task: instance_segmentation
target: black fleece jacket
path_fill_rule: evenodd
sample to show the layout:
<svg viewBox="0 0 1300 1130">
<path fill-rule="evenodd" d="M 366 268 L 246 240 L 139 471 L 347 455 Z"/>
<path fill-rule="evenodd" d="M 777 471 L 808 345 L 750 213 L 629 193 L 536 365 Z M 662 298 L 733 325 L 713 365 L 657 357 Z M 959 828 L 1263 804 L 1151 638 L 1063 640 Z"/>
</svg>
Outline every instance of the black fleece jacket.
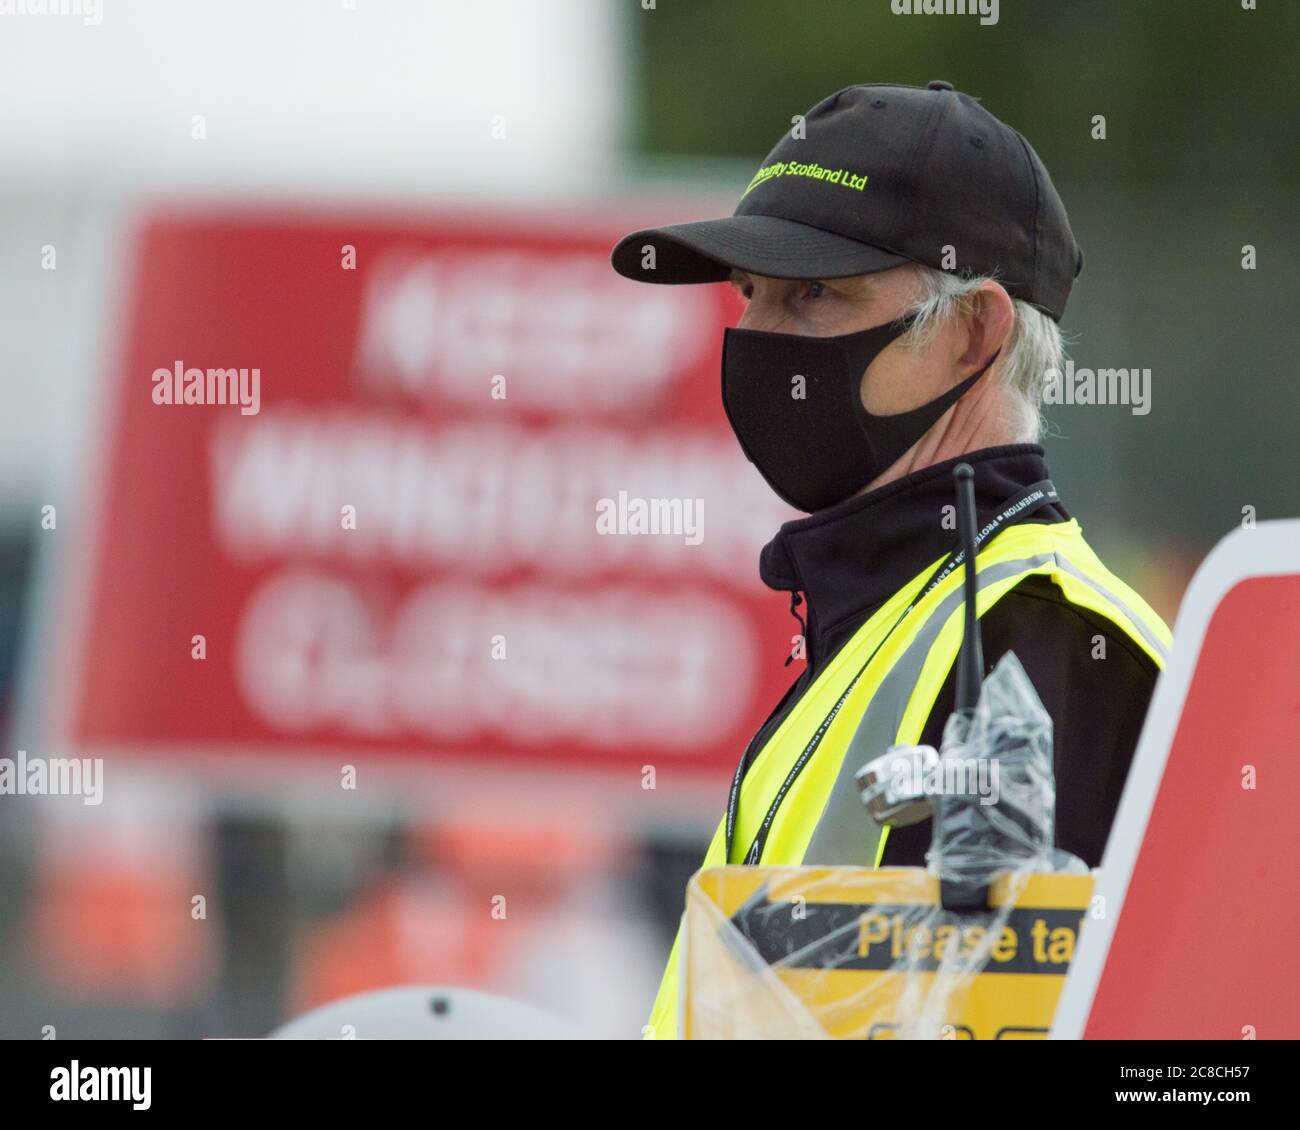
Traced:
<svg viewBox="0 0 1300 1130">
<path fill-rule="evenodd" d="M 773 589 L 802 594 L 807 617 L 805 668 L 750 744 L 750 756 L 757 752 L 820 672 L 877 608 L 930 564 L 954 548 L 956 536 L 943 508 L 953 505 L 952 467 L 962 459 L 973 466 L 979 526 L 1027 486 L 1049 477 L 1041 446 L 1013 445 L 981 450 L 925 469 L 812 516 L 786 523 L 761 553 L 760 574 Z M 1082 858 L 1090 866 L 1099 865 L 1158 672 L 1146 653 L 1109 622 L 1069 603 L 1050 579 L 1035 576 L 1016 586 L 981 618 L 986 674 L 1011 649 L 1022 663 L 1054 724 L 1057 846 Z M 890 830 L 882 864 L 923 866 L 933 830 L 930 821 Z M 955 663 L 923 731 L 921 742 L 938 748 L 955 698 Z M 1071 517 L 1059 502 L 1035 511 L 1026 522 L 1061 522 Z M 1098 636 L 1104 637 L 1105 661 L 1095 658 Z"/>
</svg>

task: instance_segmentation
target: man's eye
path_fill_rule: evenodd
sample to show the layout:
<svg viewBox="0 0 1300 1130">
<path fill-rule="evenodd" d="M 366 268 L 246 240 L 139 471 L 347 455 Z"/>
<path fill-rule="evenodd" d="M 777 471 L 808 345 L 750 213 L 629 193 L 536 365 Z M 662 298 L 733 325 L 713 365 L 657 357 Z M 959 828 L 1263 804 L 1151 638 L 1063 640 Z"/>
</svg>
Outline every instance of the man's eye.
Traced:
<svg viewBox="0 0 1300 1130">
<path fill-rule="evenodd" d="M 825 285 L 817 281 L 807 283 L 806 292 L 807 297 L 815 299 L 823 297 L 826 291 Z"/>
</svg>

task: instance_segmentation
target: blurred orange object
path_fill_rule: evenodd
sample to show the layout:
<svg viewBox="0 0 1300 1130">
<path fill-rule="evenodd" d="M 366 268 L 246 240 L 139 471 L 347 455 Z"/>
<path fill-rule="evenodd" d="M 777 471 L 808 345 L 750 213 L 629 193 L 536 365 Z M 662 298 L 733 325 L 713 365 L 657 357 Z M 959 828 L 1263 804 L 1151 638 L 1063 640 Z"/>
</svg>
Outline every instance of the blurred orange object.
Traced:
<svg viewBox="0 0 1300 1130">
<path fill-rule="evenodd" d="M 75 805 L 51 806 L 49 819 L 42 825 L 36 869 L 36 891 L 25 927 L 25 960 L 34 973 L 67 996 L 131 1002 L 136 1005 L 177 1007 L 201 999 L 214 976 L 218 929 L 211 917 L 195 917 L 195 899 L 205 893 L 203 854 L 190 824 L 161 818 L 119 801 L 111 811 Z"/>
<path fill-rule="evenodd" d="M 485 984 L 484 972 L 490 965 L 493 940 L 490 915 L 480 906 L 470 906 L 470 899 L 454 885 L 437 880 L 390 879 L 330 921 L 309 931 L 303 946 L 303 956 L 291 1004 L 296 1013 L 328 1001 L 370 989 L 419 982 L 474 987 Z"/>
<path fill-rule="evenodd" d="M 500 990 L 530 950 L 530 941 L 550 928 L 552 911 L 584 877 L 607 872 L 621 856 L 616 839 L 591 827 L 600 823 L 573 813 L 568 820 L 551 811 L 546 818 L 498 810 L 489 822 L 465 819 L 426 825 L 411 832 L 421 873 L 388 878 L 342 914 L 308 933 L 292 1006 L 296 1012 L 367 989 L 417 983 Z"/>
</svg>

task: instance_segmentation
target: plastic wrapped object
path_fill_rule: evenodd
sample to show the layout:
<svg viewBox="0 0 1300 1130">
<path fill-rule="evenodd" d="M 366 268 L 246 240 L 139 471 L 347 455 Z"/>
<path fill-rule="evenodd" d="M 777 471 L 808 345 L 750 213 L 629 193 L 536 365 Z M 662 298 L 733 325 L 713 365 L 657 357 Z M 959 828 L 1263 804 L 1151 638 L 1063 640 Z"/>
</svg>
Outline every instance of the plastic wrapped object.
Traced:
<svg viewBox="0 0 1300 1130">
<path fill-rule="evenodd" d="M 1083 862 L 1054 849 L 1055 810 L 1052 723 L 1022 665 L 1013 653 L 1006 653 L 983 683 L 977 704 L 971 715 L 954 713 L 946 725 L 936 773 L 934 834 L 926 863 L 948 889 L 964 891 L 974 903 L 996 874 L 1024 869 L 1087 872 Z"/>
<path fill-rule="evenodd" d="M 733 866 L 701 870 L 687 886 L 680 1035 L 694 1039 L 798 1039 L 853 1038 L 978 1039 L 1044 1038 L 1049 1030 L 1092 892 L 1093 876 L 1018 872 L 995 879 L 990 889 L 991 911 L 954 913 L 941 909 L 938 879 L 923 868 L 776 868 Z"/>
<path fill-rule="evenodd" d="M 909 759 L 934 771 L 922 790 L 932 796 L 936 825 L 926 869 L 794 868 L 719 868 L 699 873 L 688 887 L 684 1032 L 690 1038 L 1031 1038 L 1045 1036 L 1083 924 L 1093 879 L 1079 860 L 1054 850 L 1054 784 L 1050 720 L 1018 660 L 1008 653 L 984 682 L 975 710 L 950 718 L 938 759 Z"/>
</svg>

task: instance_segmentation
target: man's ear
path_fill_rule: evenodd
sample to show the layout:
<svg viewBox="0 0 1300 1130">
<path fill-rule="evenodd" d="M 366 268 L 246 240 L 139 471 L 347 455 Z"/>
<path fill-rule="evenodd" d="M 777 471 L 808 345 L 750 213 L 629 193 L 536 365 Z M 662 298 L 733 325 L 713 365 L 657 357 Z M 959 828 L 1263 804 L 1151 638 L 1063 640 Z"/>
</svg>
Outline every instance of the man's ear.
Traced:
<svg viewBox="0 0 1300 1130">
<path fill-rule="evenodd" d="M 966 335 L 966 347 L 958 360 L 960 375 L 963 379 L 988 364 L 999 350 L 1004 350 L 1014 327 L 1015 314 L 1012 300 L 1003 285 L 989 279 L 967 297 L 961 308 L 961 316 Z"/>
</svg>

